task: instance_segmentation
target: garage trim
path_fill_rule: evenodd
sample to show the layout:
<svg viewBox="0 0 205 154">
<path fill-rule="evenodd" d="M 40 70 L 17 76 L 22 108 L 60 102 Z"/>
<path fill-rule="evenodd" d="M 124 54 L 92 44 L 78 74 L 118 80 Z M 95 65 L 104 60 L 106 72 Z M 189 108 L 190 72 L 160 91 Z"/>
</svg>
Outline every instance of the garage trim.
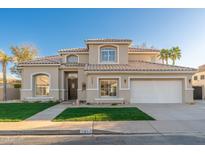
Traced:
<svg viewBox="0 0 205 154">
<path fill-rule="evenodd" d="M 131 84 L 130 86 L 131 82 L 131 79 L 184 79 L 185 90 L 189 90 L 193 91 L 193 88 L 188 88 L 187 81 L 188 80 L 187 77 L 183 76 L 132 76 L 128 77 L 128 88 L 123 88 L 123 90 L 130 90 Z"/>
</svg>

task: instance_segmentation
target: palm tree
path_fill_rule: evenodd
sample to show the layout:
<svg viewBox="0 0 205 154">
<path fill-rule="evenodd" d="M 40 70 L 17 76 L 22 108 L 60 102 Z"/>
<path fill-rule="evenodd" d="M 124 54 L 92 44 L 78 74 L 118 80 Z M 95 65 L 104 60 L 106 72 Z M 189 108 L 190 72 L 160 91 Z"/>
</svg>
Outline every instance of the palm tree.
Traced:
<svg viewBox="0 0 205 154">
<path fill-rule="evenodd" d="M 0 51 L 0 61 L 2 64 L 3 79 L 3 101 L 6 101 L 7 99 L 7 83 L 6 70 L 8 62 L 11 62 L 12 61 L 12 57 L 10 56 L 9 56 L 2 51 Z"/>
<path fill-rule="evenodd" d="M 158 56 L 162 61 L 163 65 L 164 64 L 165 58 L 165 49 L 161 49 L 160 52 L 159 56 Z"/>
<path fill-rule="evenodd" d="M 167 49 L 162 49 L 160 52 L 160 56 L 159 54 L 160 59 L 162 59 L 163 65 L 165 61 L 167 65 L 168 64 L 168 60 L 170 56 L 169 50 Z"/>
<path fill-rule="evenodd" d="M 13 73 L 20 77 L 20 72 L 18 68 L 18 63 L 19 63 L 30 60 L 34 59 L 37 55 L 37 48 L 32 45 L 30 45 L 26 44 L 28 45 L 12 46 L 11 49 L 14 59 L 14 64 L 11 68 L 10 71 L 11 69 L 11 73 Z"/>
<path fill-rule="evenodd" d="M 172 64 L 175 65 L 176 60 L 181 58 L 181 51 L 179 47 L 172 47 L 170 50 L 170 59 L 172 60 Z"/>
</svg>

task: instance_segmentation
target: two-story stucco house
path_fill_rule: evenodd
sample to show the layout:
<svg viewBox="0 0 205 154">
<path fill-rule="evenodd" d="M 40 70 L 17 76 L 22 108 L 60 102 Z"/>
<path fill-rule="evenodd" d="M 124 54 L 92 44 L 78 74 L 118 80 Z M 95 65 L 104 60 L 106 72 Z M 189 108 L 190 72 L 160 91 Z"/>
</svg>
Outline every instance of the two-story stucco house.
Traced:
<svg viewBox="0 0 205 154">
<path fill-rule="evenodd" d="M 197 73 L 193 75 L 192 80 L 192 84 L 194 88 L 194 98 L 197 99 L 204 99 L 205 101 L 205 65 L 200 65 L 202 66 L 199 66 Z"/>
<path fill-rule="evenodd" d="M 88 103 L 151 103 L 187 103 L 193 101 L 193 91 L 191 83 L 191 78 L 196 70 L 192 68 L 168 65 L 162 64 L 158 57 L 159 53 L 159 50 L 150 49 L 132 48 L 132 40 L 126 39 L 89 39 L 85 41 L 86 48 L 74 48 L 62 49 L 58 51 L 58 55 L 39 58 L 31 61 L 27 61 L 18 65 L 22 71 L 22 79 L 21 100 L 38 100 L 49 99 L 66 101 L 67 100 L 73 100 L 77 99 Z"/>
</svg>

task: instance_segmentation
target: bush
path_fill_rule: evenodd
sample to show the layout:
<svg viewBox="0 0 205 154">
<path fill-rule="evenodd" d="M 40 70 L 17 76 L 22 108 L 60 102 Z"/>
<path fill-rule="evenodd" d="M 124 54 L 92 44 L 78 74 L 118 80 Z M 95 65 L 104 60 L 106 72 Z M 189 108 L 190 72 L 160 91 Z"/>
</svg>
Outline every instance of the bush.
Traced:
<svg viewBox="0 0 205 154">
<path fill-rule="evenodd" d="M 14 84 L 14 88 L 21 88 L 21 84 Z"/>
</svg>

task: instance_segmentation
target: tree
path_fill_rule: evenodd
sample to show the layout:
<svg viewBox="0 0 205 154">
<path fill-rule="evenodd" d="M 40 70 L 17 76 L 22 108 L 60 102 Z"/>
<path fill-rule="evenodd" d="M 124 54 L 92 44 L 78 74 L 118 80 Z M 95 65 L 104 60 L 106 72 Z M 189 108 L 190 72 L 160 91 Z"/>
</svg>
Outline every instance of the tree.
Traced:
<svg viewBox="0 0 205 154">
<path fill-rule="evenodd" d="M 3 79 L 3 101 L 6 101 L 7 99 L 7 73 L 6 75 L 7 71 L 6 73 L 7 67 L 8 62 L 12 62 L 12 60 L 13 60 L 11 56 L 9 56 L 2 51 L 0 51 L 0 61 L 2 65 Z"/>
<path fill-rule="evenodd" d="M 162 60 L 163 64 L 164 64 L 165 61 L 167 65 L 168 63 L 168 61 L 170 54 L 168 49 L 162 49 L 160 52 L 159 58 Z"/>
<path fill-rule="evenodd" d="M 181 58 L 181 51 L 179 47 L 172 47 L 169 52 L 170 52 L 170 59 L 172 60 L 172 64 L 175 65 L 176 60 Z"/>
<path fill-rule="evenodd" d="M 20 76 L 20 72 L 17 67 L 18 66 L 18 62 L 19 63 L 30 60 L 34 59 L 37 55 L 37 50 L 38 52 L 37 48 L 32 45 L 21 45 L 19 46 L 12 46 L 11 49 L 14 59 L 14 64 L 11 68 L 10 71 L 11 69 L 11 73 L 13 73 L 17 75 L 18 76 Z"/>
</svg>

